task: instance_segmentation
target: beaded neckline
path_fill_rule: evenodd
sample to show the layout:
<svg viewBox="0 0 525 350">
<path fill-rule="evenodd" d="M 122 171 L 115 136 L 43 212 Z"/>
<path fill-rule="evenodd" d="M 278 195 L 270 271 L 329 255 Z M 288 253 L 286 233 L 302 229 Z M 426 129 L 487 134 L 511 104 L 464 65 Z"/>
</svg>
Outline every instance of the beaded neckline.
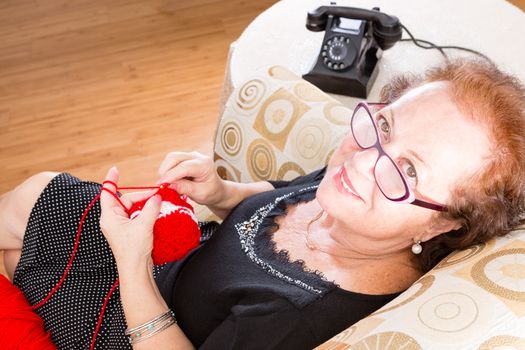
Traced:
<svg viewBox="0 0 525 350">
<path fill-rule="evenodd" d="M 312 200 L 319 185 L 316 184 L 294 190 L 277 197 L 271 202 L 259 208 L 246 220 L 235 224 L 242 249 L 249 259 L 271 275 L 305 290 L 319 297 L 336 286 L 333 282 L 329 282 L 320 271 L 313 271 L 307 268 L 303 260 L 290 261 L 289 253 L 285 250 L 277 251 L 276 243 L 272 240 L 274 229 L 279 226 L 275 223 L 275 218 L 286 214 L 288 206 L 297 203 Z"/>
</svg>

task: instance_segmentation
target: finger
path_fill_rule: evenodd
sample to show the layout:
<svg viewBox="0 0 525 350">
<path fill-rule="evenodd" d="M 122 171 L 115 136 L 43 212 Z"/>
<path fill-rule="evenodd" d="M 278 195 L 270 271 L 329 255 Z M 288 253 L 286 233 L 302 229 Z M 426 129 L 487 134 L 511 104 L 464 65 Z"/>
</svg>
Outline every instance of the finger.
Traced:
<svg viewBox="0 0 525 350">
<path fill-rule="evenodd" d="M 102 187 L 106 189 L 110 192 L 109 194 L 106 190 L 102 190 L 101 197 L 100 202 L 101 200 L 101 208 L 103 212 L 110 212 L 110 209 L 114 207 L 119 204 L 114 197 L 113 193 L 116 193 L 117 188 L 111 183 L 117 184 L 119 177 L 118 169 L 114 166 L 110 168 L 106 176 L 105 181 L 109 181 L 113 183 L 105 182 Z"/>
<path fill-rule="evenodd" d="M 159 177 L 161 177 L 170 169 L 177 166 L 180 163 L 186 160 L 192 159 L 196 157 L 195 153 L 183 152 L 170 152 L 164 159 L 160 166 L 159 167 L 158 173 Z"/>
<path fill-rule="evenodd" d="M 189 180 L 181 179 L 182 180 L 178 180 L 173 184 L 175 185 L 175 189 L 179 195 L 187 195 L 191 198 L 194 193 L 196 184 L 193 181 Z"/>
<path fill-rule="evenodd" d="M 149 199 L 144 206 L 140 214 L 137 219 L 139 223 L 143 225 L 148 228 L 152 229 L 159 215 L 161 207 L 161 202 L 162 200 L 160 195 L 155 195 Z"/>
<path fill-rule="evenodd" d="M 191 178 L 198 179 L 203 177 L 203 163 L 201 159 L 193 159 L 191 160 L 187 160 L 180 163 L 176 166 L 166 172 L 158 181 L 158 183 L 173 183 L 180 179 L 187 178 Z"/>
<path fill-rule="evenodd" d="M 130 208 L 134 203 L 142 201 L 147 199 L 153 196 L 153 195 L 159 190 L 156 189 L 152 190 L 136 192 L 133 192 L 127 193 L 121 196 L 120 199 L 122 202 L 126 207 L 126 208 Z"/>
</svg>

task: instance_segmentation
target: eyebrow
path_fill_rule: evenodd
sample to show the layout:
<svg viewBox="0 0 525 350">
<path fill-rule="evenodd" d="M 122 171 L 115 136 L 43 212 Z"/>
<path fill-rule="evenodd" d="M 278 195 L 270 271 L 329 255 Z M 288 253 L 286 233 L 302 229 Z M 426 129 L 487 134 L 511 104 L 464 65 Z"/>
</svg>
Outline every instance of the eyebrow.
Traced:
<svg viewBox="0 0 525 350">
<path fill-rule="evenodd" d="M 406 151 L 415 158 L 426 167 L 430 169 L 430 167 L 424 161 L 420 155 L 416 152 L 410 149 Z"/>
<path fill-rule="evenodd" d="M 393 109 L 389 106 L 388 107 L 386 110 L 387 110 L 388 114 L 390 114 L 391 126 L 391 130 L 396 130 L 394 129 L 395 123 L 395 118 Z"/>
</svg>

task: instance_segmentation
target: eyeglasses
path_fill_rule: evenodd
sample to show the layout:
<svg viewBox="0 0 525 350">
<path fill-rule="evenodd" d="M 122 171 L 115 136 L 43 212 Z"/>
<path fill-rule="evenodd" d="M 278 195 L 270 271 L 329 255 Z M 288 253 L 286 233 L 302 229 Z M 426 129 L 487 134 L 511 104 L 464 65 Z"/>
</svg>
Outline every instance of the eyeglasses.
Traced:
<svg viewBox="0 0 525 350">
<path fill-rule="evenodd" d="M 394 160 L 386 153 L 382 147 L 376 123 L 373 118 L 369 106 L 376 106 L 381 109 L 387 104 L 360 102 L 354 110 L 351 120 L 351 128 L 352 134 L 358 146 L 364 150 L 374 148 L 378 151 L 378 157 L 374 166 L 374 175 L 376 183 L 383 194 L 386 198 L 394 202 L 411 204 L 437 211 L 447 211 L 446 206 L 441 204 L 426 202 L 415 198 L 415 194 L 410 187 L 405 176 L 396 164 Z"/>
</svg>

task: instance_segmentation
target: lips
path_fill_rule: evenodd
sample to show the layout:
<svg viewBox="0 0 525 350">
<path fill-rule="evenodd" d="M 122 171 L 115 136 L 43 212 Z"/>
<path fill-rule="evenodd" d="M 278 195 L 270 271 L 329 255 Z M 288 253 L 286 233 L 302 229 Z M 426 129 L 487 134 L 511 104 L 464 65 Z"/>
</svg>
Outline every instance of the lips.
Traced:
<svg viewBox="0 0 525 350">
<path fill-rule="evenodd" d="M 349 178 L 345 168 L 342 165 L 340 169 L 334 176 L 334 181 L 338 190 L 344 194 L 346 195 L 350 195 L 359 199 L 363 201 L 362 197 L 358 194 Z"/>
</svg>

